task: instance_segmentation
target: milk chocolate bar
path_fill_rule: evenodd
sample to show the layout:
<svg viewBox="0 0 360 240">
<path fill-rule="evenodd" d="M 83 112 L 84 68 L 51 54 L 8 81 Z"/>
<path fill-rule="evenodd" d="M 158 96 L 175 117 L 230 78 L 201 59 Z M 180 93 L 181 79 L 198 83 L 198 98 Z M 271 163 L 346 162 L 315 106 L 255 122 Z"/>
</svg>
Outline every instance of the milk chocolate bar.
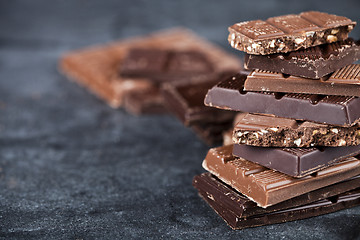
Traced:
<svg viewBox="0 0 360 240">
<path fill-rule="evenodd" d="M 188 81 L 170 82 L 163 85 L 162 92 L 165 100 L 165 104 L 169 110 L 175 114 L 186 126 L 192 125 L 196 123 L 205 123 L 218 122 L 216 123 L 225 122 L 230 122 L 234 119 L 235 113 L 219 109 L 211 108 L 204 105 L 204 99 L 207 91 L 221 79 L 232 74 L 230 73 L 211 74 L 213 75 L 191 77 Z"/>
<path fill-rule="evenodd" d="M 301 48 L 307 48 L 323 44 L 344 40 L 348 38 L 348 34 L 354 27 L 356 23 L 348 18 L 315 11 L 311 11 L 301 13 L 297 15 L 293 14 L 269 18 L 265 21 L 260 20 L 248 21 L 235 24 L 229 28 L 229 35 L 228 40 L 232 47 L 241 51 L 244 51 L 250 54 L 259 54 L 264 55 L 283 52 L 284 53 L 297 50 Z"/>
<path fill-rule="evenodd" d="M 280 118 L 269 115 L 264 115 L 245 113 L 241 113 L 237 115 L 237 122 L 234 128 L 232 139 L 234 143 L 266 147 L 302 147 L 325 146 L 333 146 L 331 147 L 341 146 L 360 145 L 360 128 L 358 124 L 351 127 L 342 127 L 306 121 L 302 121 L 285 118 Z"/>
<path fill-rule="evenodd" d="M 247 76 L 246 73 L 240 73 L 226 79 L 219 83 L 208 91 L 205 100 L 205 105 L 229 110 L 256 113 L 271 114 L 280 117 L 290 118 L 344 126 L 352 125 L 357 122 L 360 117 L 360 98 L 352 96 L 343 96 L 323 95 L 307 94 L 285 93 L 261 92 L 248 92 L 244 91 L 244 83 Z"/>
<path fill-rule="evenodd" d="M 141 48 L 152 49 L 162 49 L 179 52 L 184 51 L 192 51 L 201 52 L 211 64 L 214 72 L 231 71 L 236 71 L 241 68 L 241 62 L 218 47 L 203 39 L 186 29 L 177 28 L 155 33 L 144 37 L 139 37 L 120 41 L 104 45 L 71 52 L 64 55 L 60 61 L 60 68 L 63 73 L 83 86 L 87 87 L 92 92 L 108 103 L 112 107 L 117 108 L 123 105 L 124 100 L 124 96 L 132 92 L 141 92 L 150 88 L 159 87 L 157 83 L 153 79 L 147 78 L 139 79 L 123 77 L 119 75 L 119 69 L 131 49 Z"/>
<path fill-rule="evenodd" d="M 342 68 L 329 75 L 318 80 L 291 76 L 264 70 L 259 70 L 257 69 L 250 73 L 245 81 L 244 90 L 249 91 L 265 91 L 276 92 L 299 93 L 329 95 L 352 96 L 360 96 L 360 64 L 353 64 Z"/>
<path fill-rule="evenodd" d="M 121 67 L 120 74 L 125 77 L 139 78 L 143 78 L 145 77 L 153 79 L 155 81 L 174 81 L 180 79 L 185 79 L 194 75 L 209 74 L 214 70 L 212 64 L 203 53 L 193 50 L 185 51 L 181 51 L 154 49 L 140 49 L 136 48 L 130 50 Z"/>
<path fill-rule="evenodd" d="M 282 73 L 294 76 L 315 79 L 319 79 L 341 68 L 351 64 L 360 59 L 360 41 L 355 42 L 351 39 L 345 39 L 347 40 L 317 46 L 305 49 L 303 49 L 287 53 L 282 53 L 266 55 L 255 55 L 245 54 L 244 68 L 248 69 L 258 69 Z"/>
<path fill-rule="evenodd" d="M 355 146 L 337 147 L 322 147 L 300 148 L 288 148 L 258 147 L 239 144 L 234 144 L 233 151 L 233 155 L 275 170 L 297 178 L 303 177 L 311 174 L 315 174 L 320 170 L 332 165 L 348 157 L 354 156 L 360 153 L 360 145 Z"/>
<path fill-rule="evenodd" d="M 326 190 L 320 189 L 309 193 L 286 201 L 270 207 L 266 209 L 254 206 L 254 203 L 241 194 L 231 188 L 225 184 L 208 174 L 203 174 L 194 178 L 193 184 L 198 191 L 200 196 L 220 215 L 231 228 L 236 229 L 242 229 L 246 228 L 286 222 L 303 219 L 325 214 L 360 205 L 360 190 L 359 188 L 339 194 L 332 194 L 337 191 L 337 183 L 326 188 Z M 305 198 L 310 196 L 310 199 Z M 325 195 L 330 194 L 329 197 Z"/>
<path fill-rule="evenodd" d="M 354 157 L 350 157 L 323 170 L 318 171 L 316 175 L 312 175 L 302 178 L 295 178 L 277 171 L 271 170 L 257 164 L 232 155 L 232 145 L 224 146 L 210 149 L 203 163 L 203 167 L 208 171 L 224 182 L 250 199 L 257 203 L 258 206 L 265 208 L 284 201 L 321 188 L 349 179 L 360 174 L 360 160 Z"/>
</svg>

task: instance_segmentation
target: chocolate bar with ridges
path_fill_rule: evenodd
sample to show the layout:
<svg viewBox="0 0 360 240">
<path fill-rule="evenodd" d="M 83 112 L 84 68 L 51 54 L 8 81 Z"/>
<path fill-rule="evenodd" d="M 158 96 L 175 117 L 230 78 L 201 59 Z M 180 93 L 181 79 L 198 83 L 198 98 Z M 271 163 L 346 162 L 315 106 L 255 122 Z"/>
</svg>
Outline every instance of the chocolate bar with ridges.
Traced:
<svg viewBox="0 0 360 240">
<path fill-rule="evenodd" d="M 210 149 L 203 163 L 203 167 L 212 174 L 253 201 L 259 206 L 265 208 L 312 191 L 318 189 L 349 179 L 360 174 L 360 160 L 354 157 L 350 157 L 327 168 L 319 171 L 316 175 L 312 175 L 302 178 L 295 178 L 280 172 L 269 169 L 257 164 L 241 158 L 238 158 L 232 155 L 232 145 L 224 146 Z"/>
<path fill-rule="evenodd" d="M 252 201 L 209 174 L 203 174 L 194 178 L 193 183 L 194 187 L 198 190 L 199 194 L 225 221 L 232 229 L 239 229 L 286 222 L 312 217 L 360 205 L 360 190 L 359 188 L 338 194 L 333 195 L 337 191 L 338 183 L 286 201 L 270 207 L 266 209 L 254 206 Z M 354 188 L 360 185 L 356 182 Z M 343 184 L 349 186 L 350 182 Z"/>
<path fill-rule="evenodd" d="M 334 164 L 348 157 L 354 156 L 360 153 L 360 145 L 341 147 L 322 147 L 300 148 L 292 148 L 264 147 L 251 146 L 242 144 L 234 144 L 233 151 L 233 155 L 261 165 L 297 178 L 303 177 L 318 172 L 318 171 Z"/>
<path fill-rule="evenodd" d="M 292 119 L 275 117 L 270 115 L 265 115 L 246 113 L 239 113 L 236 118 L 237 122 L 235 125 L 232 138 L 234 143 L 256 146 L 267 147 L 302 147 L 325 146 L 332 146 L 330 147 L 343 146 L 360 145 L 360 128 L 358 124 L 351 127 L 342 127 L 306 121 L 301 121 Z"/>
<path fill-rule="evenodd" d="M 303 49 L 287 53 L 282 53 L 266 55 L 254 55 L 246 54 L 245 57 L 244 67 L 247 69 L 259 69 L 282 73 L 305 78 L 318 79 L 327 75 L 341 68 L 351 64 L 360 59 L 360 41 L 355 42 L 351 39 L 347 39 L 344 41 L 335 42 L 330 44 L 325 44 L 305 49 Z"/>
<path fill-rule="evenodd" d="M 339 96 L 290 93 L 256 92 L 248 92 L 244 91 L 244 83 L 247 76 L 246 73 L 240 73 L 226 79 L 209 90 L 205 98 L 205 105 L 229 110 L 256 113 L 270 114 L 281 117 L 297 119 L 344 126 L 350 126 L 357 122 L 360 117 L 360 98 L 352 96 Z"/>
<path fill-rule="evenodd" d="M 302 48 L 307 48 L 323 44 L 344 40 L 348 37 L 348 33 L 353 29 L 356 23 L 348 18 L 314 11 L 300 13 L 297 15 L 292 14 L 288 15 L 269 18 L 265 21 L 259 20 L 249 21 L 233 24 L 229 29 L 229 35 L 228 40 L 232 47 L 241 51 L 244 51 L 250 54 L 257 54 L 266 55 L 268 54 L 295 51 Z"/>
<path fill-rule="evenodd" d="M 255 203 L 239 192 L 238 192 L 211 174 L 209 173 L 204 173 L 193 177 L 193 186 L 201 192 L 207 192 L 210 198 L 219 203 L 225 207 L 230 208 L 237 212 L 238 217 L 243 218 L 247 218 L 256 215 L 273 212 L 286 209 L 300 206 L 335 196 L 359 188 L 360 180 L 360 175 L 354 177 L 350 179 L 322 188 L 304 194 L 266 208 L 258 207 Z"/>
<path fill-rule="evenodd" d="M 352 96 L 360 97 L 360 64 L 353 64 L 342 68 L 327 76 L 319 79 L 318 80 L 286 75 L 279 73 L 263 70 L 256 69 L 249 74 L 245 82 L 244 87 L 245 91 L 265 91 L 274 92 L 297 93 L 329 95 Z"/>
</svg>

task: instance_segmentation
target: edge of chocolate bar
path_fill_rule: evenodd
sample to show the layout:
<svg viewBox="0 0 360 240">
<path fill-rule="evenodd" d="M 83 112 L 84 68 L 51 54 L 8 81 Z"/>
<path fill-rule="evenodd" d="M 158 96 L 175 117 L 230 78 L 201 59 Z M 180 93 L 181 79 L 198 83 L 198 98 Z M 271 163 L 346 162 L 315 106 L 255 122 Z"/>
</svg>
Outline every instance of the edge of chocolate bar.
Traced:
<svg viewBox="0 0 360 240">
<path fill-rule="evenodd" d="M 321 215 L 353 207 L 360 205 L 360 189 L 350 191 L 321 200 L 304 205 L 271 212 L 265 212 L 255 215 L 246 217 L 242 217 L 240 212 L 239 212 L 233 207 L 236 203 L 232 206 L 224 205 L 222 201 L 217 201 L 211 191 L 202 191 L 198 189 L 198 192 L 201 198 L 203 198 L 216 213 L 221 216 L 226 223 L 233 229 L 242 229 L 251 227 L 255 227 L 286 222 L 304 219 Z M 233 199 L 229 199 L 230 202 Z"/>
<path fill-rule="evenodd" d="M 349 126 L 358 122 L 360 117 L 360 98 L 351 96 L 330 96 L 307 94 L 285 93 L 261 92 L 248 92 L 244 91 L 244 83 L 247 76 L 246 72 L 240 72 L 240 73 L 224 80 L 208 91 L 204 101 L 205 105 L 228 110 L 238 111 L 254 113 L 271 114 L 276 116 L 301 120 L 305 120 L 342 126 Z"/>
<path fill-rule="evenodd" d="M 203 173 L 193 178 L 193 186 L 199 191 L 207 193 L 208 197 L 214 201 L 219 202 L 225 207 L 233 210 L 239 218 L 245 218 L 253 216 L 296 207 L 332 197 L 358 188 L 360 181 L 360 175 L 354 177 L 350 179 L 328 186 L 315 190 L 293 198 L 271 206 L 267 208 L 263 208 L 256 205 L 256 203 L 252 201 L 242 194 L 221 181 L 210 173 Z"/>
<path fill-rule="evenodd" d="M 261 55 L 245 54 L 244 65 L 245 69 L 258 69 L 282 73 L 294 76 L 315 79 L 321 78 L 331 73 L 360 59 L 360 42 L 355 42 L 352 38 L 329 44 L 325 44 L 317 46 L 286 53 L 281 53 L 266 55 Z"/>
<path fill-rule="evenodd" d="M 345 17 L 314 11 L 308 12 L 303 12 L 297 15 L 292 14 L 275 17 L 270 18 L 264 21 L 260 20 L 248 21 L 234 24 L 228 28 L 229 32 L 228 40 L 233 48 L 252 54 L 257 54 L 265 55 L 274 53 L 295 51 L 302 48 L 307 48 L 322 44 L 334 42 L 348 38 L 348 34 L 357 23 Z"/>
<path fill-rule="evenodd" d="M 318 148 L 320 147 L 304 148 L 289 148 L 267 147 L 261 147 L 238 144 L 233 144 L 233 155 L 242 158 L 260 165 L 283 173 L 296 178 L 301 178 L 319 171 L 340 161 L 349 157 L 355 156 L 360 153 L 360 145 L 354 146 L 332 147 L 326 147 Z"/>
<path fill-rule="evenodd" d="M 249 91 L 281 92 L 288 93 L 296 93 L 311 94 L 326 95 L 353 96 L 360 97 L 360 64 L 350 64 L 333 72 L 325 77 L 318 79 L 311 79 L 293 76 L 285 75 L 281 73 L 271 72 L 271 71 L 255 69 L 248 76 L 244 85 L 244 90 Z"/>
</svg>

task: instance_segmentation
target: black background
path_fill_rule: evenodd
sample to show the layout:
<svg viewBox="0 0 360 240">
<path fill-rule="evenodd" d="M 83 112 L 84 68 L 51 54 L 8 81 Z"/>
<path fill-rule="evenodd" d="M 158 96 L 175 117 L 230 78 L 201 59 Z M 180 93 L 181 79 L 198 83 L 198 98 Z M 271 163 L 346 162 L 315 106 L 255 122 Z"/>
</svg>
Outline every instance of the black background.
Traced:
<svg viewBox="0 0 360 240">
<path fill-rule="evenodd" d="M 193 239 L 310 239 L 360 239 L 360 207 L 306 220 L 238 231 L 231 230 L 199 197 L 191 185 L 192 177 L 204 171 L 200 165 L 209 148 L 172 116 L 152 116 L 136 117 L 119 110 L 112 109 L 82 88 L 70 82 L 57 71 L 57 63 L 60 56 L 67 51 L 132 36 L 141 35 L 160 29 L 176 26 L 185 26 L 234 53 L 240 54 L 227 45 L 227 27 L 236 22 L 310 10 L 319 10 L 346 16 L 359 22 L 360 1 L 278 1 L 274 0 L 252 1 L 181 1 L 45 1 L 0 1 L 0 236 L 5 239 L 18 238 L 30 239 L 53 238 L 65 239 L 164 238 Z M 360 39 L 360 26 L 350 35 Z"/>
</svg>

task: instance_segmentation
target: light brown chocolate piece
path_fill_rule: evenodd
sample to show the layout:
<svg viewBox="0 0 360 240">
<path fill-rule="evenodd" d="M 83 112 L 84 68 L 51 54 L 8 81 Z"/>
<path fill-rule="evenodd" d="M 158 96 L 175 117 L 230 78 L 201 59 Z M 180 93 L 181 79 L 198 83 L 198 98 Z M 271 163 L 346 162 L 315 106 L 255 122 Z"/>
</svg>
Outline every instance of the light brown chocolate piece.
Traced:
<svg viewBox="0 0 360 240">
<path fill-rule="evenodd" d="M 203 163 L 203 167 L 208 171 L 233 188 L 246 196 L 250 199 L 257 203 L 257 205 L 265 208 L 306 193 L 350 178 L 360 174 L 360 160 L 354 157 L 350 157 L 327 168 L 316 173 L 316 175 L 310 175 L 303 178 L 295 178 L 287 175 L 264 167 L 241 158 L 237 158 L 232 155 L 232 145 L 229 145 L 210 149 Z"/>
<path fill-rule="evenodd" d="M 341 146 L 345 146 L 360 145 L 360 128 L 358 124 L 351 127 L 343 127 L 298 120 L 277 117 L 269 115 L 261 115 L 246 113 L 240 113 L 237 118 L 237 122 L 234 128 L 232 139 L 234 143 L 265 147 L 302 147 L 325 146 L 330 146 L 334 147 Z"/>
<path fill-rule="evenodd" d="M 297 15 L 293 14 L 269 18 L 265 21 L 260 20 L 248 21 L 235 24 L 229 28 L 229 35 L 228 40 L 232 47 L 241 51 L 244 51 L 250 54 L 265 55 L 275 53 L 294 51 L 302 48 L 306 48 L 322 44 L 344 40 L 348 37 L 348 33 L 353 29 L 356 23 L 348 18 L 315 11 L 311 11 L 301 13 Z"/>
<path fill-rule="evenodd" d="M 147 90 L 155 86 L 153 81 L 149 79 L 137 79 L 120 77 L 119 72 L 120 66 L 130 49 L 137 48 L 150 48 L 181 51 L 200 51 L 211 61 L 215 72 L 228 71 L 235 71 L 241 68 L 241 62 L 236 58 L 228 54 L 220 48 L 205 40 L 188 30 L 179 28 L 159 32 L 143 37 L 133 38 L 96 47 L 92 47 L 67 53 L 61 59 L 59 65 L 61 71 L 66 75 L 81 85 L 86 87 L 97 96 L 104 100 L 112 107 L 117 108 L 123 105 L 125 95 L 135 91 L 135 92 Z"/>
<path fill-rule="evenodd" d="M 247 78 L 244 85 L 244 90 L 249 91 L 281 92 L 290 93 L 298 93 L 313 94 L 347 96 L 360 96 L 360 64 L 353 64 L 342 68 L 327 76 L 319 79 L 318 80 L 285 75 L 284 74 L 257 69 L 251 72 Z"/>
</svg>

